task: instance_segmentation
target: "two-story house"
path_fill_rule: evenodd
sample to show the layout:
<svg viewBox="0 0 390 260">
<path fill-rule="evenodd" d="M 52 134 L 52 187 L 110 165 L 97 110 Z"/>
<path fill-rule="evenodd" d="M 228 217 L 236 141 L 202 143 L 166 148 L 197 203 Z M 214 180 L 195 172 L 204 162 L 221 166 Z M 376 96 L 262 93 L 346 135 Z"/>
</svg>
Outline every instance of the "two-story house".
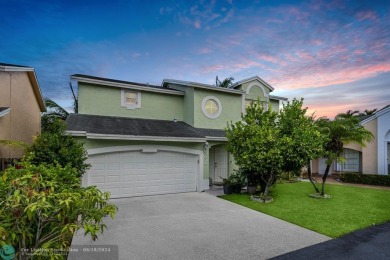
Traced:
<svg viewBox="0 0 390 260">
<path fill-rule="evenodd" d="M 360 172 L 367 174 L 390 175 L 390 105 L 388 105 L 377 111 L 372 115 L 364 118 L 360 123 L 364 127 L 373 134 L 373 140 L 365 146 L 362 146 L 356 143 L 352 143 L 346 144 L 343 153 L 344 160 L 340 162 L 334 161 L 330 173 L 333 174 L 343 172 Z M 326 166 L 325 158 L 321 158 L 312 161 L 312 165 L 313 173 L 324 174 Z"/>
<path fill-rule="evenodd" d="M 0 63 L 0 140 L 11 140 L 20 141 L 31 144 L 34 136 L 40 133 L 41 129 L 41 112 L 45 112 L 46 110 L 36 75 L 33 68 L 24 66 Z M 23 156 L 23 151 L 8 147 L 0 146 L 0 170 L 2 170 L 15 159 L 17 159 Z"/>
<path fill-rule="evenodd" d="M 223 88 L 200 83 L 166 79 L 158 86 L 76 74 L 70 77 L 78 83 L 78 114 L 71 114 L 67 120 L 67 131 L 84 143 L 92 168 L 83 176 L 82 185 L 95 185 L 104 191 L 110 191 L 112 198 L 208 190 L 210 180 L 215 183 L 220 182 L 237 168 L 233 157 L 224 148 L 227 141 L 224 129 L 228 122 L 239 121 L 247 105 L 259 99 L 269 108 L 279 110 L 286 98 L 270 95 L 274 88 L 257 76 L 237 82 L 230 88 Z"/>
</svg>

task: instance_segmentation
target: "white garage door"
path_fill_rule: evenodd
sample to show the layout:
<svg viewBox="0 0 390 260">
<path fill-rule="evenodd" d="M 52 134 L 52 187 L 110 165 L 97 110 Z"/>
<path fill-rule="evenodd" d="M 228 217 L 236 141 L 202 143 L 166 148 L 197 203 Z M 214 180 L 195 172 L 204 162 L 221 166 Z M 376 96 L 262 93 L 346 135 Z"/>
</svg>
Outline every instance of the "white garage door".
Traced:
<svg viewBox="0 0 390 260">
<path fill-rule="evenodd" d="M 110 192 L 112 198 L 128 197 L 159 194 L 174 193 L 196 191 L 196 184 L 198 169 L 198 156 L 176 152 L 162 151 L 151 153 L 144 153 L 140 151 L 129 151 L 125 152 L 120 152 L 94 155 L 90 155 L 88 161 L 93 167 L 83 176 L 83 186 L 96 185 L 100 190 Z"/>
</svg>

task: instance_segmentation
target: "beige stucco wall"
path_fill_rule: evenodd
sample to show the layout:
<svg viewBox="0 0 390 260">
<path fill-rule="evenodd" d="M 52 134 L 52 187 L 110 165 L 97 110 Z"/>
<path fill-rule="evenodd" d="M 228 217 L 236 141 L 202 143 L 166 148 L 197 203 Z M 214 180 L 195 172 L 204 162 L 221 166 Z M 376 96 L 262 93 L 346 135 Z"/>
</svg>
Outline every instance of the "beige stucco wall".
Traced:
<svg viewBox="0 0 390 260">
<path fill-rule="evenodd" d="M 377 142 L 377 134 L 378 132 L 377 127 L 378 129 L 377 119 L 375 119 L 364 125 L 364 127 L 368 130 L 374 135 L 374 139 L 368 144 L 364 147 L 362 149 L 362 169 L 363 173 L 368 174 L 377 174 L 378 172 L 377 164 L 378 160 L 377 147 L 378 147 Z"/>
<path fill-rule="evenodd" d="M 360 144 L 354 143 L 348 143 L 350 144 L 346 144 L 345 143 L 344 148 L 346 148 L 362 152 L 362 146 Z"/>
<path fill-rule="evenodd" d="M 34 136 L 38 133 L 40 133 L 41 119 L 40 109 L 29 78 L 27 72 L 0 72 L 0 107 L 11 107 L 11 112 L 8 114 L 0 118 L 0 140 L 16 140 L 28 143 L 32 143 Z M 23 155 L 23 151 L 0 146 L 0 158 L 18 158 Z"/>
</svg>

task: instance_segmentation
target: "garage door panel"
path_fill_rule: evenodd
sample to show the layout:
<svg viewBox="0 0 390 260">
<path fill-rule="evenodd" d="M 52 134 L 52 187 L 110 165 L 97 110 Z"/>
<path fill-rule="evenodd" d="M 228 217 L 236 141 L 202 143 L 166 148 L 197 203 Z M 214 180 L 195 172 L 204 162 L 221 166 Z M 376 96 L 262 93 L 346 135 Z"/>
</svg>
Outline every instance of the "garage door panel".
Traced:
<svg viewBox="0 0 390 260">
<path fill-rule="evenodd" d="M 129 152 L 121 152 L 97 155 L 93 155 L 89 157 L 88 162 L 92 164 L 91 169 L 87 172 L 88 176 L 88 185 L 97 185 L 101 190 L 110 192 L 112 198 L 150 195 L 181 192 L 196 191 L 196 184 L 198 168 L 198 156 L 194 155 L 175 152 L 162 151 L 155 153 L 143 153 L 140 151 L 133 151 Z"/>
</svg>

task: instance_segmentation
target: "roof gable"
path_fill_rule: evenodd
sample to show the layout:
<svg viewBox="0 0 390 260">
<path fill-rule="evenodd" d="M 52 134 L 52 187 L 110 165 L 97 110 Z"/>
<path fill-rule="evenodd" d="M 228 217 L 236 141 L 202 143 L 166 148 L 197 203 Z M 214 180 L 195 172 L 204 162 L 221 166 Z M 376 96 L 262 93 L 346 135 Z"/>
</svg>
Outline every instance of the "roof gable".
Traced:
<svg viewBox="0 0 390 260">
<path fill-rule="evenodd" d="M 25 66 L 10 64 L 4 63 L 0 63 L 0 71 L 7 72 L 25 72 L 27 73 L 29 78 L 36 98 L 41 111 L 42 112 L 46 112 L 46 107 L 44 103 L 43 98 L 35 72 L 34 68 Z"/>
<path fill-rule="evenodd" d="M 362 123 L 360 124 L 364 125 L 381 116 L 385 114 L 390 112 L 390 105 L 388 105 L 386 106 L 381 109 L 377 111 L 372 115 L 367 118 L 366 118 L 360 122 Z"/>
<path fill-rule="evenodd" d="M 271 85 L 262 79 L 258 76 L 254 76 L 249 78 L 241 80 L 237 82 L 232 85 L 232 88 L 236 88 L 241 85 L 245 84 L 245 83 L 253 81 L 257 81 L 266 87 L 272 92 L 274 89 Z"/>
</svg>

